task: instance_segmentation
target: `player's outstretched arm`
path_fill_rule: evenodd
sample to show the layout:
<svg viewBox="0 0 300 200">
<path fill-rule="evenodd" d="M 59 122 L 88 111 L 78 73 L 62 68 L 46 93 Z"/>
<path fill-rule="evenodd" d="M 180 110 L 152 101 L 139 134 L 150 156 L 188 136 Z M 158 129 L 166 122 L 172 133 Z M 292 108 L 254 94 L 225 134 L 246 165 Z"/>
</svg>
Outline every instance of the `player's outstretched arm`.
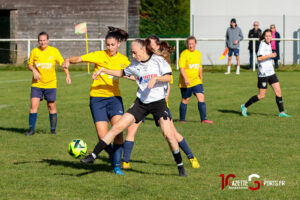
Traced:
<svg viewBox="0 0 300 200">
<path fill-rule="evenodd" d="M 67 59 L 63 62 L 62 67 L 64 68 L 68 68 L 70 64 L 82 63 L 83 62 L 81 57 L 71 57 Z"/>
<path fill-rule="evenodd" d="M 99 79 L 97 77 L 102 73 L 118 77 L 122 77 L 123 73 L 123 70 L 111 70 L 102 68 L 97 71 L 93 73 L 92 78 L 95 80 Z"/>
</svg>

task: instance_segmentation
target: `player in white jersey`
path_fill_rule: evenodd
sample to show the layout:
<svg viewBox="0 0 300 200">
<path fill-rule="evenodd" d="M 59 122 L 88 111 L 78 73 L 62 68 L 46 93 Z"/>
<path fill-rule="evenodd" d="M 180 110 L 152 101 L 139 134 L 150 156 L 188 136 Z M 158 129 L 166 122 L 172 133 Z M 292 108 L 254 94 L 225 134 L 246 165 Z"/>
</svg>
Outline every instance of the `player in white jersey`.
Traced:
<svg viewBox="0 0 300 200">
<path fill-rule="evenodd" d="M 261 40 L 262 40 L 260 44 L 259 49 L 257 54 L 258 58 L 258 82 L 259 94 L 252 97 L 244 104 L 241 105 L 241 110 L 244 117 L 248 116 L 247 112 L 247 108 L 252 104 L 264 98 L 267 90 L 268 82 L 271 86 L 276 96 L 276 101 L 279 111 L 279 117 L 291 117 L 291 116 L 285 113 L 283 103 L 280 85 L 279 81 L 275 73 L 272 61 L 272 58 L 276 57 L 276 53 L 272 53 L 271 44 L 272 35 L 272 31 L 270 29 L 266 29 L 263 34 Z"/>
<path fill-rule="evenodd" d="M 133 123 L 138 123 L 151 113 L 154 117 L 157 126 L 159 125 L 165 138 L 168 142 L 178 168 L 179 176 L 187 176 L 184 168 L 177 141 L 174 134 L 171 129 L 171 124 L 165 97 L 168 88 L 168 84 L 171 80 L 172 71 L 170 66 L 163 57 L 153 54 L 152 49 L 148 40 L 145 41 L 137 39 L 131 43 L 131 51 L 134 59 L 128 67 L 123 70 L 115 70 L 101 69 L 93 74 L 93 78 L 96 78 L 100 73 L 104 73 L 115 76 L 121 77 L 123 74 L 129 77 L 133 75 L 138 85 L 137 98 L 125 114 L 121 118 L 98 143 L 94 149 L 93 153 L 80 160 L 83 163 L 93 163 L 98 154 L 110 144 L 116 135 L 117 135 Z"/>
</svg>

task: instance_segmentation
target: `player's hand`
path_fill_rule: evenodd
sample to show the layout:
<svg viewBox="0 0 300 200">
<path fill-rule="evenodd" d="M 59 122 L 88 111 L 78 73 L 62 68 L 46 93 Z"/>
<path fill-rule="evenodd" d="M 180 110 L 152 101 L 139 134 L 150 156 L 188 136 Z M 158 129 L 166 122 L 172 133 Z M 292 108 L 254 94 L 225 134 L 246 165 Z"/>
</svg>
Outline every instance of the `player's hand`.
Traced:
<svg viewBox="0 0 300 200">
<path fill-rule="evenodd" d="M 238 40 L 237 40 L 233 42 L 234 45 L 238 44 Z"/>
<path fill-rule="evenodd" d="M 152 77 L 149 81 L 148 83 L 148 87 L 149 89 L 153 88 L 156 83 L 157 79 L 157 77 Z"/>
<path fill-rule="evenodd" d="M 34 80 L 39 80 L 40 79 L 40 75 L 38 71 L 34 70 L 33 71 L 33 76 Z"/>
<path fill-rule="evenodd" d="M 272 58 L 274 58 L 278 55 L 275 53 L 276 52 L 270 54 L 271 59 Z"/>
<path fill-rule="evenodd" d="M 70 64 L 69 59 L 67 59 L 62 63 L 62 67 L 66 69 L 68 69 Z"/>
<path fill-rule="evenodd" d="M 69 86 L 71 84 L 71 80 L 70 76 L 67 76 L 66 78 L 66 82 Z"/>
<path fill-rule="evenodd" d="M 185 85 L 188 86 L 190 85 L 190 81 L 187 79 L 185 79 Z"/>
<path fill-rule="evenodd" d="M 93 80 L 98 80 L 98 76 L 102 73 L 103 69 L 103 68 L 99 69 L 98 71 L 94 72 L 92 76 Z"/>
</svg>

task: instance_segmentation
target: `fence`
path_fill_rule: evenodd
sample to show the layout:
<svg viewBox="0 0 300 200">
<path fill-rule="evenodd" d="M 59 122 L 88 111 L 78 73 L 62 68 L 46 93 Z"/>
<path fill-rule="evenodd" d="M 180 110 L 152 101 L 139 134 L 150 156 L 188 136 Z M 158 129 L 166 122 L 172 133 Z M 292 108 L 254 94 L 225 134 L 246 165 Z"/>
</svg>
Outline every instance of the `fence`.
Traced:
<svg viewBox="0 0 300 200">
<path fill-rule="evenodd" d="M 225 62 L 218 60 L 224 49 L 225 39 L 223 38 L 201 38 L 197 39 L 198 43 L 197 49 L 199 49 L 202 53 L 202 63 L 205 65 L 212 65 L 225 64 Z M 37 44 L 37 39 L 0 39 L 0 43 L 3 42 L 9 42 L 10 44 L 6 50 L 10 52 L 9 54 L 5 54 L 10 56 L 10 63 L 23 63 L 29 58 L 30 52 Z M 58 48 L 64 57 L 68 57 L 76 55 L 81 55 L 86 53 L 85 44 L 85 39 L 50 39 L 50 45 Z M 280 41 L 287 42 L 293 42 L 293 48 L 287 50 L 294 52 L 293 53 L 292 64 L 300 64 L 300 39 L 292 38 L 281 38 Z M 175 59 L 174 64 L 176 64 L 176 68 L 179 69 L 178 63 L 180 52 L 180 43 L 185 42 L 186 38 L 162 38 L 162 40 L 167 41 L 174 41 L 176 49 L 175 54 Z M 88 39 L 89 43 L 89 52 L 95 51 L 100 49 L 101 50 L 105 49 L 105 39 L 100 38 L 98 39 Z M 215 50 L 212 54 L 205 52 L 207 44 Z M 281 48 L 283 60 L 287 60 L 286 57 L 286 48 Z M 258 40 L 253 38 L 249 39 L 247 38 L 242 41 L 244 44 L 250 40 L 253 41 Z M 255 67 L 256 60 L 256 56 L 253 56 L 253 62 Z M 123 43 L 123 49 L 128 48 L 127 44 L 125 47 Z M 213 44 L 213 42 L 219 42 L 218 45 Z M 253 42 L 253 49 L 255 49 L 255 42 Z M 135 40 L 132 37 L 129 41 Z M 4 51 L 6 49 L 0 49 L 0 51 Z M 281 45 L 285 47 L 289 45 Z M 244 45 L 243 47 L 243 51 L 245 50 Z M 249 64 L 248 60 L 246 64 Z"/>
</svg>

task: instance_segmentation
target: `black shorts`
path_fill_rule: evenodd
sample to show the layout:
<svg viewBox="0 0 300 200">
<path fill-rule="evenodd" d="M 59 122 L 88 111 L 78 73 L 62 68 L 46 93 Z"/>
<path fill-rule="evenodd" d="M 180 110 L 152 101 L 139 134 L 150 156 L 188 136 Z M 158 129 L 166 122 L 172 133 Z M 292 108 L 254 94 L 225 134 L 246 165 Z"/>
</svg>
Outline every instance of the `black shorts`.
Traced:
<svg viewBox="0 0 300 200">
<path fill-rule="evenodd" d="M 158 122 L 161 117 L 163 117 L 164 120 L 170 119 L 170 118 L 166 102 L 166 100 L 164 99 L 147 104 L 142 103 L 138 97 L 135 101 L 127 111 L 127 113 L 128 113 L 132 114 L 135 118 L 136 122 L 134 123 L 138 123 L 144 119 L 147 115 L 151 113 L 153 116 L 157 127 L 158 126 L 159 126 Z"/>
<path fill-rule="evenodd" d="M 280 81 L 278 79 L 276 75 L 276 74 L 273 75 L 265 77 L 258 77 L 258 81 L 257 86 L 259 89 L 267 89 L 268 83 L 271 85 Z"/>
</svg>

